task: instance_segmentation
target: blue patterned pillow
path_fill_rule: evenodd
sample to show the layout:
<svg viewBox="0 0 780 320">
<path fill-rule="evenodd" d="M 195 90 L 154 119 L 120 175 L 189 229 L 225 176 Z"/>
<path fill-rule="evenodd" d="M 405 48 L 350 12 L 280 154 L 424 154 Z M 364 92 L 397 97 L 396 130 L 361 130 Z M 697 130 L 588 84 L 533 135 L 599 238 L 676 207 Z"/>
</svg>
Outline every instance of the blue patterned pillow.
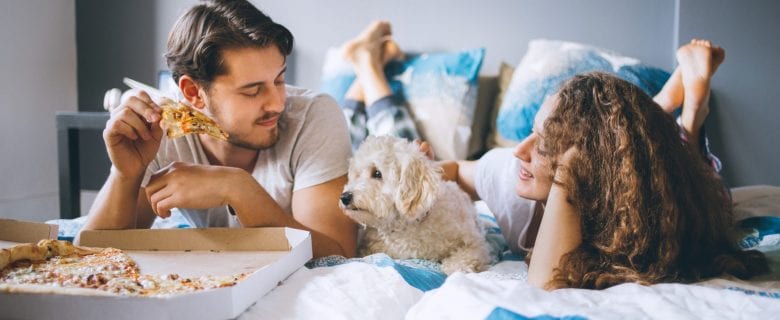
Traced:
<svg viewBox="0 0 780 320">
<path fill-rule="evenodd" d="M 616 53 L 577 43 L 539 39 L 530 41 L 527 52 L 515 70 L 497 117 L 497 128 L 502 137 L 517 142 L 521 141 L 531 133 L 534 117 L 545 98 L 549 95 L 554 94 L 562 83 L 576 74 L 594 71 L 610 72 L 638 86 L 653 97 L 660 90 L 670 75 L 664 70 L 643 64 L 637 59 L 626 57 Z"/>
<path fill-rule="evenodd" d="M 758 216 L 745 219 L 739 222 L 739 225 L 742 229 L 742 233 L 738 245 L 743 249 L 761 249 L 765 250 L 769 248 L 780 249 L 780 217 L 768 216 Z"/>
<path fill-rule="evenodd" d="M 478 77 L 485 51 L 483 48 L 454 52 L 407 54 L 405 61 L 391 62 L 386 66 L 385 72 L 393 93 L 405 100 L 414 118 L 418 131 L 432 146 L 437 157 L 444 159 L 465 159 L 467 156 L 476 103 Z M 323 68 L 321 90 L 329 94 L 343 105 L 345 93 L 356 78 L 351 65 L 343 59 L 338 49 L 330 49 L 327 54 Z"/>
</svg>

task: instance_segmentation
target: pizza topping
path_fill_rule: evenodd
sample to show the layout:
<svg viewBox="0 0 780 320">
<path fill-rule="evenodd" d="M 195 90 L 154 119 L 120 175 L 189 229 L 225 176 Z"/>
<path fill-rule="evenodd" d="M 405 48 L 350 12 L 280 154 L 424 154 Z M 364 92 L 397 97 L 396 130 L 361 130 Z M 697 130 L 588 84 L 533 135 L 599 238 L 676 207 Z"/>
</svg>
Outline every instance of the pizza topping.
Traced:
<svg viewBox="0 0 780 320">
<path fill-rule="evenodd" d="M 222 140 L 227 140 L 228 134 L 221 129 L 214 121 L 202 113 L 191 107 L 185 104 L 166 99 L 159 105 L 162 109 L 162 120 L 167 132 L 167 136 L 171 139 L 194 133 L 202 134 L 206 134 Z"/>
</svg>

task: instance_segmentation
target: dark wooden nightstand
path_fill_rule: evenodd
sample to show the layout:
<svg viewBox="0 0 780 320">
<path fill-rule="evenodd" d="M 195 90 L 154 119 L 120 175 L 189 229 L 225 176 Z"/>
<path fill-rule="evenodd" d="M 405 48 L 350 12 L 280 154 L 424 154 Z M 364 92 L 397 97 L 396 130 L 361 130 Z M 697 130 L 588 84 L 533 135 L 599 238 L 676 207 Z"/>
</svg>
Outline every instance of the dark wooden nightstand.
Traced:
<svg viewBox="0 0 780 320">
<path fill-rule="evenodd" d="M 57 112 L 56 116 L 58 159 L 59 183 L 60 218 L 65 219 L 71 219 L 79 217 L 81 213 L 80 197 L 81 187 L 79 149 L 79 130 L 89 129 L 96 130 L 103 130 L 110 115 L 108 112 Z"/>
</svg>

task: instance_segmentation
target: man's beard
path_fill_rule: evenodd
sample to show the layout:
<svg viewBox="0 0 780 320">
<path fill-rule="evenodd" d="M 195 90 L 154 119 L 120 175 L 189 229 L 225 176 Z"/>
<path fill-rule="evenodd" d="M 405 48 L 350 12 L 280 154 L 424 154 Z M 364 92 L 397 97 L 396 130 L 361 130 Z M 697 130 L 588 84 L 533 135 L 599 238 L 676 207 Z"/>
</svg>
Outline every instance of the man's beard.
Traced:
<svg viewBox="0 0 780 320">
<path fill-rule="evenodd" d="M 279 130 L 278 125 L 269 133 L 267 141 L 256 143 L 250 142 L 242 139 L 231 134 L 228 138 L 228 143 L 241 148 L 259 151 L 260 150 L 267 149 L 275 145 L 278 140 L 279 136 Z"/>
<path fill-rule="evenodd" d="M 275 145 L 279 138 L 279 126 L 282 118 L 279 118 L 275 127 L 268 132 L 267 140 L 260 142 L 254 142 L 248 141 L 237 134 L 226 130 L 228 134 L 227 142 L 237 147 L 257 151 L 270 148 Z M 223 123 L 219 105 L 217 105 L 212 99 L 211 106 L 212 116 L 217 123 Z M 280 116 L 280 113 L 267 113 L 261 118 L 255 120 L 255 123 L 266 121 L 275 117 Z"/>
</svg>

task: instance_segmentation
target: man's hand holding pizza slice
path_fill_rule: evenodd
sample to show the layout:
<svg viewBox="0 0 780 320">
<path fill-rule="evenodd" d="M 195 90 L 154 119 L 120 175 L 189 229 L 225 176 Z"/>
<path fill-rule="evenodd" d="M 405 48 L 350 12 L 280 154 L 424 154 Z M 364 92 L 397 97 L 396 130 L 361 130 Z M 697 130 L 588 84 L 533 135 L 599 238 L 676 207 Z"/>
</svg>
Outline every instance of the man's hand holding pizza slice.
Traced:
<svg viewBox="0 0 780 320">
<path fill-rule="evenodd" d="M 195 109 L 183 103 L 178 103 L 168 99 L 163 99 L 158 106 L 145 91 L 139 91 L 136 95 L 132 95 L 119 107 L 112 110 L 110 119 L 107 124 L 103 134 L 111 161 L 118 172 L 124 177 L 131 177 L 136 178 L 142 176 L 145 169 L 157 153 L 164 130 L 170 139 L 176 138 L 189 134 L 207 134 L 226 141 L 228 136 L 214 121 Z"/>
<path fill-rule="evenodd" d="M 117 108 L 111 110 L 111 116 L 103 132 L 103 137 L 106 144 L 109 157 L 116 171 L 121 177 L 129 179 L 140 179 L 149 163 L 154 159 L 159 148 L 163 132 L 160 124 L 162 110 L 145 92 L 141 91 L 136 95 L 132 95 Z"/>
</svg>

